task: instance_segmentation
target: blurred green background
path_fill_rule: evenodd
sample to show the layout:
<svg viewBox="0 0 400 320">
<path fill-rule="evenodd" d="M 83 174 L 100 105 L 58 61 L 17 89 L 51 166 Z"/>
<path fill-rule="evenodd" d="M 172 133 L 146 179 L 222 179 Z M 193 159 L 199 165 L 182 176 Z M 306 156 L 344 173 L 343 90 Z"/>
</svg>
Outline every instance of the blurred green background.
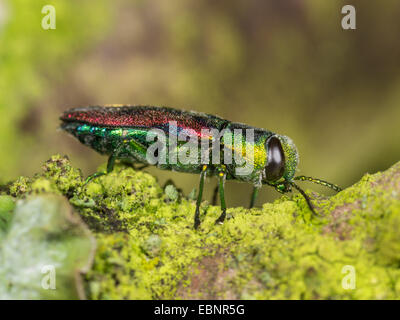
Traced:
<svg viewBox="0 0 400 320">
<path fill-rule="evenodd" d="M 59 113 L 68 108 L 87 105 L 108 104 L 131 104 L 164 105 L 216 114 L 233 121 L 242 122 L 290 136 L 300 151 L 300 173 L 326 179 L 344 186 L 353 184 L 365 173 L 385 169 L 400 159 L 399 137 L 400 101 L 400 2 L 396 0 L 370 1 L 325 1 L 317 0 L 255 1 L 251 0 L 193 1 L 63 0 L 0 0 L 0 181 L 5 182 L 20 175 L 30 175 L 40 170 L 41 163 L 55 153 L 67 154 L 75 166 L 81 167 L 85 175 L 92 173 L 105 159 L 57 129 Z M 169 177 L 187 194 L 199 183 L 196 175 L 173 173 L 150 168 L 146 170 L 156 175 L 162 185 Z M 227 204 L 247 206 L 251 185 L 227 182 Z M 341 8 L 351 2 L 357 9 L 357 30 L 343 30 L 341 26 Z M 56 8 L 56 30 L 42 30 L 42 6 L 50 4 Z M 276 191 L 266 187 L 262 190 L 258 204 L 276 197 Z M 208 179 L 206 196 L 210 197 L 216 181 Z M 316 190 L 323 191 L 319 187 L 307 186 Z"/>
</svg>

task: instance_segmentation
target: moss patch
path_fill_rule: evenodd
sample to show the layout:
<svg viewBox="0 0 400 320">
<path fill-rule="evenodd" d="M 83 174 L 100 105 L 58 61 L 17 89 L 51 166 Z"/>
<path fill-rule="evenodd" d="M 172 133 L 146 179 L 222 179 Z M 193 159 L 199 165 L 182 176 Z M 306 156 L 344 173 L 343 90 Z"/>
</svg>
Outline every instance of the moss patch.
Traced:
<svg viewBox="0 0 400 320">
<path fill-rule="evenodd" d="M 228 208 L 228 220 L 222 225 L 213 225 L 220 212 L 219 208 L 202 202 L 202 224 L 197 232 L 192 228 L 195 202 L 180 194 L 172 185 L 163 190 L 152 175 L 120 165 L 110 174 L 100 177 L 85 185 L 79 169 L 73 168 L 66 157 L 54 156 L 44 164 L 43 171 L 32 178 L 21 177 L 7 187 L 3 193 L 18 198 L 23 198 L 30 194 L 53 193 L 65 195 L 95 235 L 98 244 L 93 267 L 86 275 L 86 293 L 90 299 L 183 299 L 187 298 L 236 299 L 394 299 L 400 297 L 400 162 L 386 171 L 371 175 L 367 174 L 359 182 L 330 198 L 312 193 L 313 202 L 323 218 L 313 218 L 303 198 L 297 194 L 282 197 L 273 203 L 265 203 L 262 208 L 249 209 L 239 208 Z M 355 289 L 345 289 L 342 284 L 349 280 L 349 268 L 355 271 Z M 12 206 L 9 198 L 2 198 L 0 202 Z"/>
</svg>

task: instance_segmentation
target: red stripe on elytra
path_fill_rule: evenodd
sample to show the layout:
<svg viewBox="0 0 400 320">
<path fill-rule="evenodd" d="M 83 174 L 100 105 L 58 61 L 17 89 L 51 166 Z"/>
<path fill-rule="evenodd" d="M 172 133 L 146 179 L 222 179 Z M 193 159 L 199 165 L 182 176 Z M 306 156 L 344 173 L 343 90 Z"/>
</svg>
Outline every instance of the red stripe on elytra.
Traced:
<svg viewBox="0 0 400 320">
<path fill-rule="evenodd" d="M 130 112 L 123 109 L 121 111 L 117 108 L 107 108 L 102 109 L 67 111 L 61 118 L 61 120 L 70 121 L 77 121 L 98 126 L 117 127 L 142 127 L 151 128 L 166 124 L 172 121 L 176 122 L 178 127 L 183 129 L 190 130 L 200 137 L 202 129 L 210 129 L 206 121 L 199 121 L 186 113 L 179 113 L 165 109 L 154 110 L 150 109 L 143 109 L 139 108 Z"/>
</svg>

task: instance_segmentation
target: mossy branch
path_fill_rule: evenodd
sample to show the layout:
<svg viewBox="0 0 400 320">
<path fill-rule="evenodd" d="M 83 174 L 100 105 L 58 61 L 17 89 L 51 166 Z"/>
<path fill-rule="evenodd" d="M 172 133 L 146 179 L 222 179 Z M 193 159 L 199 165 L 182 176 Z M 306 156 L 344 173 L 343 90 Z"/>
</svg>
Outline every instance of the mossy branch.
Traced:
<svg viewBox="0 0 400 320">
<path fill-rule="evenodd" d="M 85 276 L 86 297 L 93 299 L 182 299 L 186 298 L 223 299 L 392 299 L 400 297 L 400 162 L 384 172 L 371 175 L 367 174 L 356 184 L 329 198 L 310 193 L 319 212 L 323 212 L 323 218 L 313 218 L 305 200 L 299 195 L 284 196 L 273 203 L 266 203 L 260 208 L 249 209 L 239 208 L 228 208 L 228 218 L 223 225 L 213 225 L 220 208 L 203 203 L 203 221 L 199 230 L 194 230 L 192 226 L 195 203 L 170 186 L 163 190 L 152 176 L 142 171 L 136 171 L 129 167 L 119 166 L 111 173 L 85 185 L 80 171 L 74 168 L 66 157 L 54 156 L 43 166 L 43 171 L 32 178 L 21 177 L 9 185 L 3 193 L 18 199 L 34 194 L 53 193 L 65 196 L 95 236 L 97 248 L 93 265 Z"/>
</svg>

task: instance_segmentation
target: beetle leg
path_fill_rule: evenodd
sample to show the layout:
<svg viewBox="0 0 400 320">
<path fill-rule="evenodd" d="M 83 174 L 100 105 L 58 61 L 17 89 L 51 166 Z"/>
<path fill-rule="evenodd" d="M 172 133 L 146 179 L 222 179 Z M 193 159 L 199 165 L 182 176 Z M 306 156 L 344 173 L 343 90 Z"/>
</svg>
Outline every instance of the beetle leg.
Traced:
<svg viewBox="0 0 400 320">
<path fill-rule="evenodd" d="M 85 185 L 93 179 L 107 174 L 113 171 L 114 165 L 117 157 L 117 153 L 114 152 L 114 153 L 109 156 L 107 164 L 107 171 L 105 172 L 97 172 L 87 177 L 87 178 L 85 181 Z"/>
<path fill-rule="evenodd" d="M 218 219 L 215 222 L 215 224 L 222 224 L 224 221 L 226 217 L 226 206 L 224 192 L 224 185 L 226 176 L 226 172 L 224 167 L 222 167 L 218 175 L 219 177 L 219 190 L 220 200 L 221 210 L 222 212 Z"/>
<path fill-rule="evenodd" d="M 196 229 L 199 227 L 200 223 L 200 206 L 202 198 L 204 186 L 204 182 L 206 175 L 206 173 L 207 165 L 203 165 L 200 177 L 200 182 L 198 195 L 196 204 L 196 208 L 194 220 L 194 228 Z"/>
<path fill-rule="evenodd" d="M 85 180 L 85 184 L 86 184 L 93 179 L 107 174 L 113 171 L 115 162 L 118 157 L 122 151 L 126 146 L 130 144 L 134 145 L 135 150 L 143 152 L 143 150 L 147 150 L 141 144 L 132 139 L 125 139 L 122 144 L 116 147 L 116 148 L 110 156 L 109 156 L 107 164 L 107 171 L 105 172 L 97 172 L 92 175 L 91 175 Z M 147 163 L 143 165 L 147 166 Z"/>
<path fill-rule="evenodd" d="M 212 199 L 212 205 L 216 205 L 217 203 L 217 198 L 219 189 L 219 185 L 217 185 L 214 189 Z"/>
<path fill-rule="evenodd" d="M 253 189 L 250 202 L 250 206 L 249 207 L 250 209 L 253 208 L 258 194 L 260 187 L 254 186 Z"/>
</svg>

